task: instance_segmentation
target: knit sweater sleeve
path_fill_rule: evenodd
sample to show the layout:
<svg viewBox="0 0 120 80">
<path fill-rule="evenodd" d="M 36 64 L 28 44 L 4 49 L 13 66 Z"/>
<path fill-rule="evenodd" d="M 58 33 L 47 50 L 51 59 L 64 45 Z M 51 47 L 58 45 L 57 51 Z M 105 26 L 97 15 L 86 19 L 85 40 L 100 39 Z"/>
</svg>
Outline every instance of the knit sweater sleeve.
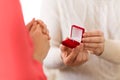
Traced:
<svg viewBox="0 0 120 80">
<path fill-rule="evenodd" d="M 111 62 L 116 64 L 120 64 L 120 40 L 106 40 L 105 43 L 105 48 L 103 54 L 102 53 L 101 57 Z"/>
</svg>

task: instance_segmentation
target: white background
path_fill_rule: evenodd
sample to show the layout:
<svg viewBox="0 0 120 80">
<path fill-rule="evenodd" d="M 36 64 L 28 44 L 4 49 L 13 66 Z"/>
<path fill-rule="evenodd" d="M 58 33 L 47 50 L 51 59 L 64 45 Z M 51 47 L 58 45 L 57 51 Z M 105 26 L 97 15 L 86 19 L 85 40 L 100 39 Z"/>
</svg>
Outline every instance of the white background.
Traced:
<svg viewBox="0 0 120 80">
<path fill-rule="evenodd" d="M 42 0 L 20 0 L 21 2 L 22 9 L 23 11 L 24 18 L 26 25 L 30 20 L 31 22 L 32 18 L 34 18 L 38 19 L 40 15 L 40 11 L 41 3 Z"/>
</svg>

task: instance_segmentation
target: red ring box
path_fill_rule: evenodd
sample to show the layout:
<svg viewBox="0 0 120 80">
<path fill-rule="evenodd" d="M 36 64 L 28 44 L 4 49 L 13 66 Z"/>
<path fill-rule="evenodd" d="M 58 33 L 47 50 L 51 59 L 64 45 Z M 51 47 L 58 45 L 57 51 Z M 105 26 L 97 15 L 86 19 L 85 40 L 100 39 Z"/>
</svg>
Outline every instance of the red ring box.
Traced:
<svg viewBox="0 0 120 80">
<path fill-rule="evenodd" d="M 85 29 L 81 27 L 74 25 L 72 25 L 71 30 L 70 38 L 65 39 L 67 40 L 62 41 L 62 44 L 67 47 L 71 48 L 75 48 L 76 46 L 80 45 L 81 41 L 81 40 L 83 36 L 82 36 L 85 31 Z"/>
</svg>

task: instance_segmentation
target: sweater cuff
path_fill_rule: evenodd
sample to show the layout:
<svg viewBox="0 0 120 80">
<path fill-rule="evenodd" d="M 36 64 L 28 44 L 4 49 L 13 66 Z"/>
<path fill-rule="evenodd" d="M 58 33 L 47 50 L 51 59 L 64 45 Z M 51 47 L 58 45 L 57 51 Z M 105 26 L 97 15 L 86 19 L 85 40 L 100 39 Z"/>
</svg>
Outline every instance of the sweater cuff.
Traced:
<svg viewBox="0 0 120 80">
<path fill-rule="evenodd" d="M 114 40 L 105 40 L 105 44 L 104 51 L 100 56 L 100 57 L 113 63 L 120 63 L 120 48 L 119 50 L 120 46 L 120 41 Z"/>
</svg>

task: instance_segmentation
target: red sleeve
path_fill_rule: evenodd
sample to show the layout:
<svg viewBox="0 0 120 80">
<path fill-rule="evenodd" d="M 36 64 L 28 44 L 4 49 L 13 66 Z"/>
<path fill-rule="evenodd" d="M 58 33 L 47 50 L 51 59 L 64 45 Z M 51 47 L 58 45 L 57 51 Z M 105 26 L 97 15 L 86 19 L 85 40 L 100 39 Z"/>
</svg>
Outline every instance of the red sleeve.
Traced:
<svg viewBox="0 0 120 80">
<path fill-rule="evenodd" d="M 0 80 L 46 80 L 46 78 L 44 74 L 41 65 L 42 67 L 42 65 L 38 63 L 35 63 L 32 57 L 33 55 L 33 46 L 30 39 L 28 35 L 28 33 L 25 27 L 21 10 L 20 3 L 19 5 L 19 0 L 0 0 Z M 37 65 L 39 64 L 39 66 Z"/>
</svg>

